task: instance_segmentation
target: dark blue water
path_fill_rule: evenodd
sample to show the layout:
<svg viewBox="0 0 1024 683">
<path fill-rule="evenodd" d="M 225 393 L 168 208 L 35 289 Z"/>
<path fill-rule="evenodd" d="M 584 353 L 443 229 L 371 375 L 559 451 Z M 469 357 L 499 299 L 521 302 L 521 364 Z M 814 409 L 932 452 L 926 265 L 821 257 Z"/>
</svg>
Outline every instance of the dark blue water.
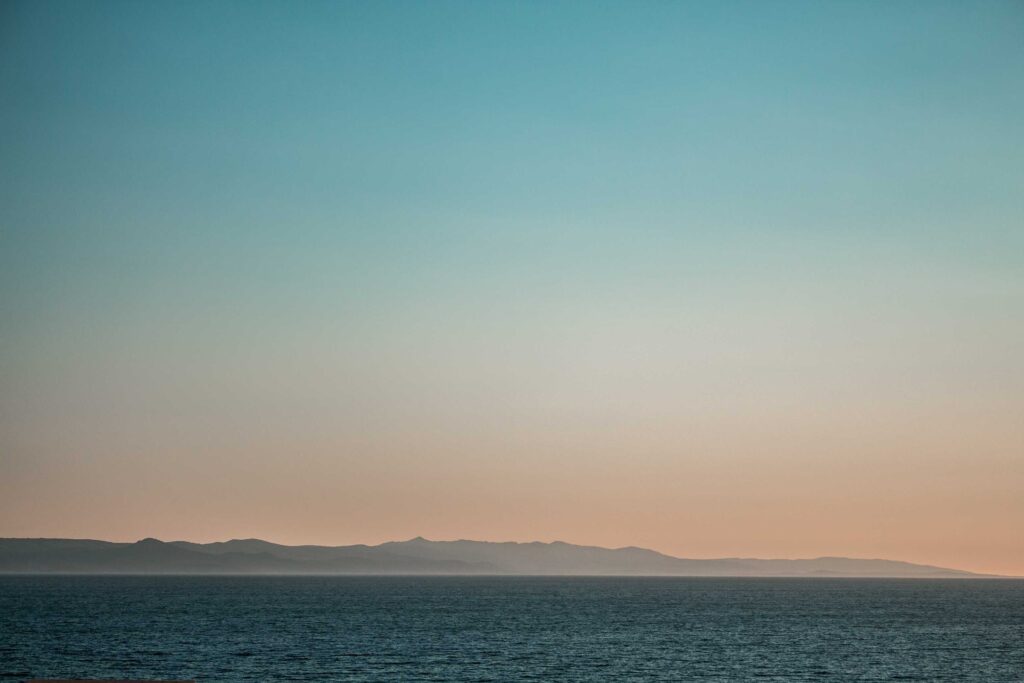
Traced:
<svg viewBox="0 0 1024 683">
<path fill-rule="evenodd" d="M 1024 681 L 1024 581 L 761 579 L 300 577 L 0 577 L 0 681 L 16 681 L 34 677 L 151 678 L 193 678 L 203 681 L 513 681 L 631 681 L 860 680 Z"/>
</svg>

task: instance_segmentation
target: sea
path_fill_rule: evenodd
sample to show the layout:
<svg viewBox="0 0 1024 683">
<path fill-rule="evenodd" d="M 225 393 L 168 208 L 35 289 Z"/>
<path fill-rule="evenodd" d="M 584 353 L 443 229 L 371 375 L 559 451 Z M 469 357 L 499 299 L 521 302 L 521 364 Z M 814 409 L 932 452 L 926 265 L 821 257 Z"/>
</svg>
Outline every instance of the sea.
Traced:
<svg viewBox="0 0 1024 683">
<path fill-rule="evenodd" d="M 1024 681 L 1024 580 L 488 577 L 1 576 L 0 581 L 0 681 L 22 681 L 33 678 L 192 679 L 199 681 L 910 681 Z"/>
</svg>

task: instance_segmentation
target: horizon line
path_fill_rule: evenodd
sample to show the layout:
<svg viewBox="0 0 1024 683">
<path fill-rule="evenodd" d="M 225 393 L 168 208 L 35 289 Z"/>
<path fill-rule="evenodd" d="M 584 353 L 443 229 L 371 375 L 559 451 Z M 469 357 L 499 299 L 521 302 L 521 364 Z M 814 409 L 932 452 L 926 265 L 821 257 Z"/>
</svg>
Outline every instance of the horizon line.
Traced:
<svg viewBox="0 0 1024 683">
<path fill-rule="evenodd" d="M 192 541 L 183 539 L 165 540 L 150 535 L 136 540 L 120 541 L 97 538 L 83 538 L 34 536 L 30 537 L 0 536 L 0 541 L 10 540 L 71 541 L 90 541 L 115 544 L 136 544 L 151 540 L 163 544 L 186 543 L 196 545 L 210 545 L 220 543 L 255 541 L 283 547 L 299 548 L 303 547 L 334 548 L 364 547 L 375 548 L 390 544 L 399 544 L 420 541 L 430 543 L 477 543 L 499 545 L 561 545 L 610 551 L 637 550 L 654 553 L 671 559 L 707 561 L 724 560 L 778 561 L 810 561 L 834 559 L 847 560 L 893 562 L 940 570 L 962 572 L 971 575 L 958 578 L 989 578 L 1024 579 L 1024 574 L 1020 575 L 971 570 L 883 557 L 862 557 L 846 555 L 822 555 L 803 557 L 712 556 L 706 557 L 673 555 L 659 550 L 635 545 L 612 547 L 588 544 L 583 544 L 560 540 L 548 541 L 497 541 L 462 538 L 439 540 L 418 535 L 408 539 L 383 541 L 375 544 L 365 543 L 352 543 L 332 545 L 313 543 L 287 544 L 256 537 L 236 538 L 214 541 Z M 928 578 L 924 577 L 895 577 L 900 578 Z M 120 575 L 133 575 L 130 571 Z M 768 578 L 786 578 L 782 577 L 763 577 Z"/>
</svg>

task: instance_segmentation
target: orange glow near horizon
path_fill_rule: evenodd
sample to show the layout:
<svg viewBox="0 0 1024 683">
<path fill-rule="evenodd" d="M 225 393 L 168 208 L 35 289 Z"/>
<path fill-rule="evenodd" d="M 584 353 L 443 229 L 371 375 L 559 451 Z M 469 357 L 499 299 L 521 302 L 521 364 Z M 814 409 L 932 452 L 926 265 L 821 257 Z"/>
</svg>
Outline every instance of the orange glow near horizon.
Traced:
<svg viewBox="0 0 1024 683">
<path fill-rule="evenodd" d="M 1022 575 L 1020 458 L 1009 445 L 1021 437 L 1019 427 L 999 433 L 1010 421 L 979 414 L 971 430 L 965 423 L 878 412 L 851 422 L 812 422 L 803 416 L 707 416 L 700 422 L 604 420 L 590 430 L 566 416 L 563 429 L 523 430 L 523 421 L 501 429 L 493 423 L 466 435 L 436 420 L 427 431 L 411 430 L 343 439 L 322 434 L 288 443 L 259 432 L 209 450 L 196 443 L 167 448 L 167 435 L 154 436 L 149 459 L 109 451 L 33 474 L 47 483 L 28 496 L 2 483 L 3 536 L 90 537 L 130 542 L 143 537 L 204 542 L 253 537 L 286 544 L 371 544 L 420 536 L 436 540 L 561 541 L 607 547 L 640 546 L 683 557 L 877 557 L 1008 575 Z M 968 448 L 975 454 L 968 462 L 960 456 Z"/>
</svg>

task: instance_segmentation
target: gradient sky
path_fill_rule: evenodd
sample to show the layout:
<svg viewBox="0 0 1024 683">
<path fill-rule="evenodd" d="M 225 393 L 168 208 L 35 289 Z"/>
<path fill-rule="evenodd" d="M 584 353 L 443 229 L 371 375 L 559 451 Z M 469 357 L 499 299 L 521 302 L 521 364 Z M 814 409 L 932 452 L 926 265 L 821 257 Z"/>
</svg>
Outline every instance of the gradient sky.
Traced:
<svg viewBox="0 0 1024 683">
<path fill-rule="evenodd" d="M 1024 6 L 1019 2 L 709 2 L 364 2 L 6 2 L 0 5 L 0 535 L 211 540 L 255 536 L 286 543 L 372 543 L 415 536 L 646 546 L 682 556 L 882 557 L 1024 575 Z"/>
</svg>

